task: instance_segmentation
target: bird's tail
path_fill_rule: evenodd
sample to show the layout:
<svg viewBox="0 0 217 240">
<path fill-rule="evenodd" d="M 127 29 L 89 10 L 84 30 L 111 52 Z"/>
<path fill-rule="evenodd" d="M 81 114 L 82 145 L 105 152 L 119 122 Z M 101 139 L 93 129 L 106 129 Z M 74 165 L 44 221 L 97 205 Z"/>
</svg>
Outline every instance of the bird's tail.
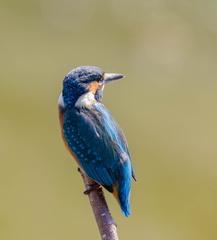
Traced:
<svg viewBox="0 0 217 240">
<path fill-rule="evenodd" d="M 131 174 L 126 174 L 126 170 L 128 170 L 129 166 L 125 165 L 127 166 L 123 166 L 121 170 L 120 168 L 120 180 L 116 182 L 116 183 L 113 187 L 113 194 L 116 199 L 120 205 L 121 209 L 123 214 L 127 217 L 129 216 L 131 212 L 130 209 L 130 192 L 132 179 Z"/>
</svg>

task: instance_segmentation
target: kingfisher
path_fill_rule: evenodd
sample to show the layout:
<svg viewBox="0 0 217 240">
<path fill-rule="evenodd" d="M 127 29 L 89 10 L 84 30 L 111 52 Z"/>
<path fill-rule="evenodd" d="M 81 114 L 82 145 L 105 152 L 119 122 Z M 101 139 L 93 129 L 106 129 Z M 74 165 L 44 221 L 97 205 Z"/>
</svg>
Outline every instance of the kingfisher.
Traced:
<svg viewBox="0 0 217 240">
<path fill-rule="evenodd" d="M 126 139 L 122 130 L 113 116 L 102 103 L 103 91 L 106 84 L 125 77 L 121 74 L 111 73 L 105 73 L 101 68 L 93 66 L 80 66 L 70 71 L 65 77 L 63 81 L 63 89 L 58 101 L 59 117 L 62 136 L 63 140 L 68 151 L 73 157 L 81 170 L 85 172 L 89 178 L 93 179 L 97 183 L 113 194 L 119 204 L 124 215 L 130 216 L 130 196 L 132 177 L 136 180 Z"/>
</svg>

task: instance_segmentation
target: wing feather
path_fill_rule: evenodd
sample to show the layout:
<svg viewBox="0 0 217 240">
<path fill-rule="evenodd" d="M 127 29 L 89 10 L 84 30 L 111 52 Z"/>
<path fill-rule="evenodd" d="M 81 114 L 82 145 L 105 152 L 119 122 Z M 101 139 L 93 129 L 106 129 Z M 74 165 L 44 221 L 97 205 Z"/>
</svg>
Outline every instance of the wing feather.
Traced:
<svg viewBox="0 0 217 240">
<path fill-rule="evenodd" d="M 75 108 L 66 110 L 64 117 L 64 136 L 68 145 L 74 152 L 78 161 L 88 176 L 103 185 L 110 186 L 114 185 L 119 179 L 119 169 L 123 167 L 123 164 L 132 170 L 129 153 L 126 140 L 121 129 L 107 109 L 101 104 L 91 109 L 83 108 L 85 109 L 77 109 Z"/>
</svg>

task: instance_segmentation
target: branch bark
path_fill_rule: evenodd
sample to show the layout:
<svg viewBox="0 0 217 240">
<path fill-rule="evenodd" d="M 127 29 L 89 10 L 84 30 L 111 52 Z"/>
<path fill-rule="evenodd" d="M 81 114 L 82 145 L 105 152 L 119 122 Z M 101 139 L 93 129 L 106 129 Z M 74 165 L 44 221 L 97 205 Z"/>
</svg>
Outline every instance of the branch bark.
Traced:
<svg viewBox="0 0 217 240">
<path fill-rule="evenodd" d="M 97 223 L 100 234 L 102 240 L 118 240 L 117 230 L 117 226 L 113 218 L 112 217 L 107 204 L 105 198 L 102 187 L 98 188 L 96 188 L 90 191 L 88 194 L 89 199 L 95 219 Z M 79 171 L 80 172 L 84 182 L 86 189 L 90 188 L 92 186 L 96 185 L 96 182 L 88 177 L 80 168 Z"/>
</svg>

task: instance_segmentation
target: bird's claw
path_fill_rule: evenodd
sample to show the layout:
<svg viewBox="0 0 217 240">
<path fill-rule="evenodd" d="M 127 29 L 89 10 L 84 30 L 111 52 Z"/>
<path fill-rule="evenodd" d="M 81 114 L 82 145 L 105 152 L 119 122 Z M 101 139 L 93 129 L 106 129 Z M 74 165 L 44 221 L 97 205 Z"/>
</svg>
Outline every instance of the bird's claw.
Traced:
<svg viewBox="0 0 217 240">
<path fill-rule="evenodd" d="M 83 193 L 84 195 L 88 195 L 92 190 L 100 188 L 101 186 L 101 185 L 97 183 L 93 185 L 86 184 L 88 185 L 86 186 L 90 186 L 90 187 L 86 189 Z"/>
</svg>

